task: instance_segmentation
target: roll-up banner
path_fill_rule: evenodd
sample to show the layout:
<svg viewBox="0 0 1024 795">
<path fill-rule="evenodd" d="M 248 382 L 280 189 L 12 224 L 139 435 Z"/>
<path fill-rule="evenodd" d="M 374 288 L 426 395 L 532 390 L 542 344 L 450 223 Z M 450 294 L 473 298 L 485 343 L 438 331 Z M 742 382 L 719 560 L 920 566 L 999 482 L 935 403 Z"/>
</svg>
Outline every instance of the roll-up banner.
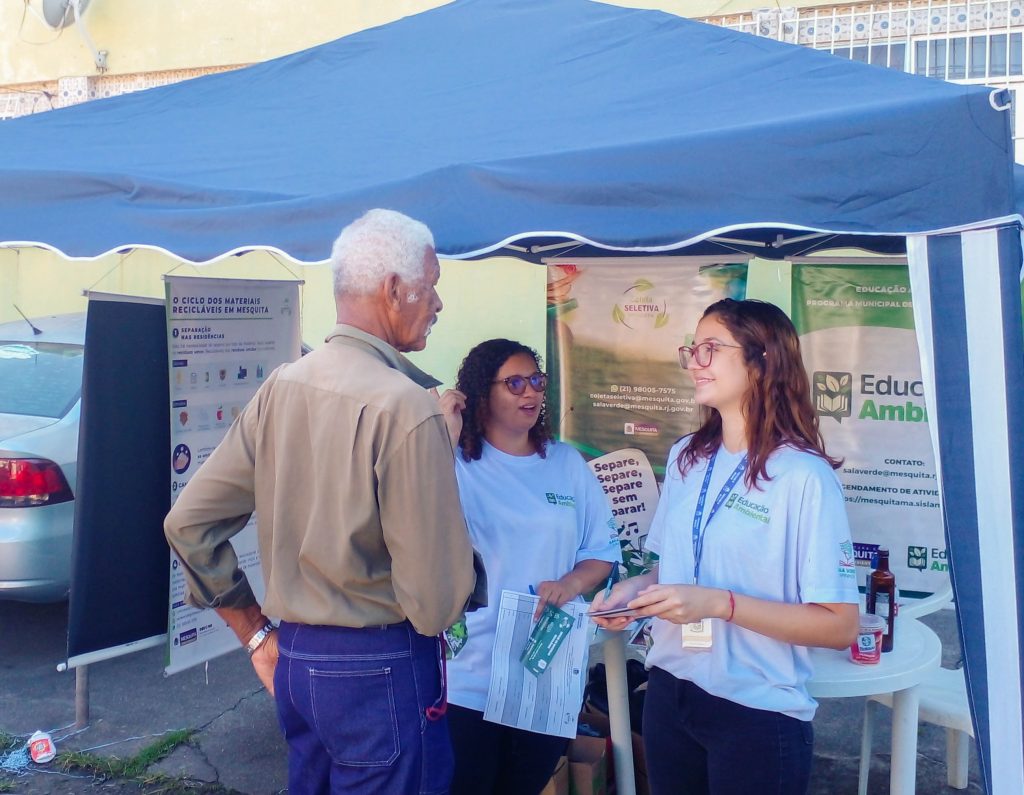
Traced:
<svg viewBox="0 0 1024 795">
<path fill-rule="evenodd" d="M 899 589 L 920 595 L 937 590 L 947 576 L 947 557 L 936 476 L 916 340 L 909 275 L 903 259 L 830 263 L 815 257 L 814 264 L 793 262 L 793 319 L 798 331 L 823 438 L 830 454 L 845 460 L 838 473 L 845 492 L 861 586 L 879 547 L 888 548 Z"/>
<path fill-rule="evenodd" d="M 166 280 L 166 335 L 169 358 L 170 449 L 168 457 L 172 503 L 227 432 L 228 428 L 275 367 L 298 358 L 301 344 L 299 306 L 299 281 L 242 280 L 167 276 Z M 171 553 L 167 674 L 174 673 L 237 648 L 238 640 L 213 610 L 199 610 L 185 603 L 186 586 L 177 557 Z M 264 585 L 256 537 L 256 514 L 232 541 L 239 562 L 259 600 L 263 599 Z"/>
<path fill-rule="evenodd" d="M 163 519 L 169 507 L 165 479 L 168 438 L 167 389 L 167 349 L 164 341 L 165 315 L 162 299 L 90 292 L 86 327 L 68 633 L 68 666 L 76 667 L 162 644 L 166 638 L 167 546 L 163 534 Z"/>
<path fill-rule="evenodd" d="M 549 401 L 552 424 L 558 437 L 578 448 L 591 463 L 617 520 L 625 575 L 642 571 L 644 542 L 658 497 L 654 477 L 663 478 L 667 453 L 677 439 L 696 428 L 697 413 L 692 382 L 679 368 L 678 347 L 689 342 L 706 306 L 724 297 L 743 299 L 746 289 L 747 260 L 698 257 L 648 257 L 640 258 L 549 259 L 547 288 Z"/>
</svg>

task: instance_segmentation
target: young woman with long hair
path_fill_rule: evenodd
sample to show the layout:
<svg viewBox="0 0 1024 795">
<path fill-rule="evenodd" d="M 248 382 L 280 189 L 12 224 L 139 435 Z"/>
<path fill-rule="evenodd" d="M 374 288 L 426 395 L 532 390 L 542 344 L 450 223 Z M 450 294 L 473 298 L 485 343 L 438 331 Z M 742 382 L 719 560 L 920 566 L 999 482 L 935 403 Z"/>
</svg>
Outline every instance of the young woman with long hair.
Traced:
<svg viewBox="0 0 1024 795">
<path fill-rule="evenodd" d="M 676 442 L 669 455 L 664 486 L 646 545 L 660 557 L 655 571 L 618 583 L 607 598 L 596 597 L 593 610 L 627 605 L 639 615 L 654 617 L 643 731 L 649 779 L 654 795 L 767 792 L 800 795 L 806 791 L 812 756 L 814 702 L 804 686 L 812 671 L 807 647 L 848 648 L 858 629 L 858 597 L 852 547 L 842 490 L 833 470 L 841 464 L 824 450 L 794 327 L 779 307 L 761 301 L 725 299 L 709 306 L 698 324 L 692 345 L 680 348 L 680 363 L 693 380 L 703 419 L 698 431 Z M 594 619 L 604 627 L 622 629 L 632 617 Z"/>
<path fill-rule="evenodd" d="M 521 343 L 493 338 L 470 350 L 459 370 L 456 388 L 445 393 L 440 400 L 456 450 L 456 470 L 461 500 L 474 547 L 481 554 L 487 574 L 489 606 L 467 614 L 468 642 L 448 664 L 448 722 L 455 758 L 452 795 L 501 793 L 529 795 L 541 792 L 568 743 L 564 738 L 517 729 L 484 720 L 495 630 L 502 589 L 524 592 L 534 589 L 539 597 L 536 618 L 547 603 L 558 607 L 605 582 L 621 554 L 615 525 L 602 488 L 576 449 L 554 440 L 546 422 L 544 398 L 547 380 L 533 351 Z"/>
</svg>

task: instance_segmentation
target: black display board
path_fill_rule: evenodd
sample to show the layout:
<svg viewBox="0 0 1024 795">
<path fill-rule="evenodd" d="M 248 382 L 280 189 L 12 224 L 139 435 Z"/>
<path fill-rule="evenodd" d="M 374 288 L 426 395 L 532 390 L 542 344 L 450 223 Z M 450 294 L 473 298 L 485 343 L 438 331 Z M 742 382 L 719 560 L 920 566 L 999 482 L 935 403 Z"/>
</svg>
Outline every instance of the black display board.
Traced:
<svg viewBox="0 0 1024 795">
<path fill-rule="evenodd" d="M 169 555 L 162 528 L 170 503 L 168 480 L 169 433 L 168 370 L 164 300 L 91 294 L 88 309 L 82 394 L 68 638 L 68 663 L 75 665 L 136 650 L 140 643 L 154 646 L 167 631 L 168 609 Z"/>
</svg>

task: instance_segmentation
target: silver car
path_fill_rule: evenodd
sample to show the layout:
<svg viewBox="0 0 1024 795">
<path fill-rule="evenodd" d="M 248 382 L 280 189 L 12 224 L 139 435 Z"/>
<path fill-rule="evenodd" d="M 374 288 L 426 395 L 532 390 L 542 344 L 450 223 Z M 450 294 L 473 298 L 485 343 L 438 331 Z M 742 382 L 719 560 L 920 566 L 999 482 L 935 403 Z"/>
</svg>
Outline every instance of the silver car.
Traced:
<svg viewBox="0 0 1024 795">
<path fill-rule="evenodd" d="M 70 578 L 85 326 L 85 313 L 35 318 L 0 324 L 0 598 L 33 602 L 58 601 L 67 597 Z"/>
</svg>

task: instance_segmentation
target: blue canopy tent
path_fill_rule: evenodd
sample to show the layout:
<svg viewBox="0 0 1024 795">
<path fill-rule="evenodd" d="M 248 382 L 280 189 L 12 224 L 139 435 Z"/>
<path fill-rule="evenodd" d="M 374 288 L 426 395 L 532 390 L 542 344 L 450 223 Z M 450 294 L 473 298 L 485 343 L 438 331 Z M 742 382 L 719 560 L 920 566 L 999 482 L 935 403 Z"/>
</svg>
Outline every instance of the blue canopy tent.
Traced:
<svg viewBox="0 0 1024 795">
<path fill-rule="evenodd" d="M 926 384 L 939 460 L 952 573 L 984 779 L 990 793 L 1024 792 L 1024 732 L 1021 654 L 1024 409 L 1011 391 L 1024 381 L 1019 283 L 1021 252 L 1012 176 L 1012 142 L 1003 93 L 927 80 L 654 12 L 578 0 L 459 0 L 449 5 L 257 66 L 0 124 L 0 240 L 6 245 L 43 245 L 72 257 L 91 257 L 130 246 L 156 247 L 197 262 L 261 246 L 302 261 L 324 261 L 340 225 L 372 206 L 397 208 L 431 225 L 442 256 L 465 259 L 505 253 L 537 260 L 541 249 L 564 244 L 577 254 L 735 251 L 779 257 L 841 244 L 909 255 Z"/>
</svg>

